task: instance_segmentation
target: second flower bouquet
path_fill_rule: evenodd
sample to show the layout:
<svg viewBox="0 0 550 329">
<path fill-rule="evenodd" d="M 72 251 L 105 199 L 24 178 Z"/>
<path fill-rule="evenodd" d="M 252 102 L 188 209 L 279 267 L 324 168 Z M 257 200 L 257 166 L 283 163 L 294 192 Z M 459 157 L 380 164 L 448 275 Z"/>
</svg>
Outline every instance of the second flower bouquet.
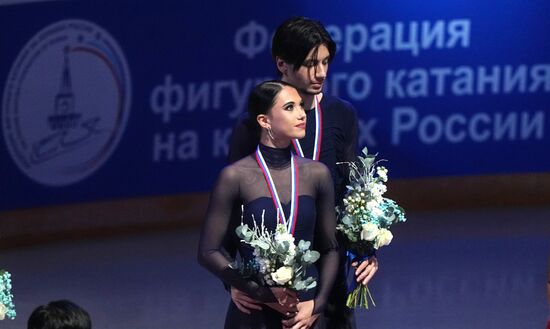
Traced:
<svg viewBox="0 0 550 329">
<path fill-rule="evenodd" d="M 385 184 L 388 180 L 386 167 L 379 166 L 375 155 L 369 155 L 365 147 L 362 152 L 364 156 L 359 156 L 356 162 L 342 164 L 350 165 L 350 185 L 343 201 L 343 207 L 337 207 L 338 221 L 337 230 L 341 232 L 345 237 L 347 253 L 349 263 L 363 261 L 374 254 L 377 249 L 390 243 L 393 237 L 389 227 L 395 223 L 405 221 L 405 211 L 391 199 L 383 197 L 387 189 Z M 369 299 L 374 303 L 368 287 L 362 284 L 357 285 L 353 279 L 353 286 L 349 288 L 350 292 L 347 301 L 347 306 L 351 308 L 363 307 L 368 309 Z"/>
</svg>

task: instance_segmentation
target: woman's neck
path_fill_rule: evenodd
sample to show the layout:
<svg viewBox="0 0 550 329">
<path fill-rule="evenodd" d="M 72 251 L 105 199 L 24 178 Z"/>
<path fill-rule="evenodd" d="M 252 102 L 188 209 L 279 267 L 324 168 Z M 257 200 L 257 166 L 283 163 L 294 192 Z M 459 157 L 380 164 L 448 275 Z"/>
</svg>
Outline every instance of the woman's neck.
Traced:
<svg viewBox="0 0 550 329">
<path fill-rule="evenodd" d="M 266 163 L 269 168 L 276 169 L 284 169 L 289 167 L 291 162 L 291 158 L 292 154 L 289 145 L 285 148 L 280 148 L 274 147 L 260 143 L 259 148 Z"/>
<path fill-rule="evenodd" d="M 271 139 L 270 137 L 265 134 L 262 134 L 260 141 L 263 145 L 273 148 L 285 149 L 289 147 L 290 143 L 290 139 L 282 138 Z"/>
</svg>

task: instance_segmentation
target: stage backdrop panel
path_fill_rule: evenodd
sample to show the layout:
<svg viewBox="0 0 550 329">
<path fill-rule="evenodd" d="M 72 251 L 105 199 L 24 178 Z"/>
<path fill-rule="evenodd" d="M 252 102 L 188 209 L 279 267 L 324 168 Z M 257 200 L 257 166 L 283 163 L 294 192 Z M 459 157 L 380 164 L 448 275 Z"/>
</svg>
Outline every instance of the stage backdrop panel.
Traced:
<svg viewBox="0 0 550 329">
<path fill-rule="evenodd" d="M 237 117 L 245 111 L 248 91 L 259 81 L 276 76 L 270 53 L 270 39 L 277 25 L 288 16 L 303 15 L 322 20 L 339 47 L 330 70 L 325 92 L 347 99 L 356 107 L 360 120 L 360 144 L 388 159 L 391 178 L 429 178 L 451 176 L 549 172 L 550 166 L 548 147 L 550 75 L 550 3 L 546 1 L 503 2 L 499 1 L 402 1 L 397 4 L 376 1 L 314 2 L 279 1 L 275 4 L 248 0 L 236 2 L 122 1 L 59 1 L 0 6 L 0 93 L 1 101 L 0 186 L 0 210 L 100 200 L 209 191 L 226 158 L 231 130 Z"/>
</svg>

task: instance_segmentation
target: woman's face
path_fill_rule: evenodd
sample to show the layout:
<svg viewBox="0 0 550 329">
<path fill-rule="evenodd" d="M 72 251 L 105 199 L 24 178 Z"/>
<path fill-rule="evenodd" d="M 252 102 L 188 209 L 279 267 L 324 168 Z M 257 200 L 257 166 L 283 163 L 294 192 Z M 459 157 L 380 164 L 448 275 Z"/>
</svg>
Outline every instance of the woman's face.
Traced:
<svg viewBox="0 0 550 329">
<path fill-rule="evenodd" d="M 275 103 L 268 113 L 267 118 L 272 130 L 275 140 L 279 139 L 300 139 L 305 137 L 306 119 L 306 115 L 303 106 L 303 102 L 296 89 L 289 86 L 284 86 L 275 99 Z"/>
</svg>

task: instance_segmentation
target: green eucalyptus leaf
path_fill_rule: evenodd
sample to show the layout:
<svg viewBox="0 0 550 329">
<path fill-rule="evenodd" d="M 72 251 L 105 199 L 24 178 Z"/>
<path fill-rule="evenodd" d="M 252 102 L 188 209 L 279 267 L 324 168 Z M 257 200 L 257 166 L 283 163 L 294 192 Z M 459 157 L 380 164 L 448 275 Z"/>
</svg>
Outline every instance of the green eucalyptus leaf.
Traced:
<svg viewBox="0 0 550 329">
<path fill-rule="evenodd" d="M 251 244 L 253 247 L 257 247 L 262 249 L 264 250 L 268 250 L 270 246 L 269 245 L 269 244 L 265 242 L 260 240 L 255 240 L 257 241 L 252 241 Z"/>
<path fill-rule="evenodd" d="M 313 288 L 317 286 L 317 282 L 314 280 L 310 283 L 309 284 L 305 289 L 306 290 L 312 289 Z"/>
<path fill-rule="evenodd" d="M 305 285 L 304 281 L 299 280 L 295 280 L 293 287 L 295 290 L 300 291 L 305 290 L 306 288 L 306 283 Z"/>
<path fill-rule="evenodd" d="M 249 228 L 245 225 L 242 225 L 238 226 L 235 230 L 236 233 L 239 238 L 243 239 L 244 235 L 243 234 L 244 229 L 245 230 Z"/>
<path fill-rule="evenodd" d="M 253 237 L 253 232 L 248 228 L 249 227 L 245 224 L 237 227 L 235 230 L 236 233 L 239 238 L 247 242 L 248 243 L 250 243 Z"/>
<path fill-rule="evenodd" d="M 311 264 L 318 260 L 320 256 L 320 253 L 316 251 L 312 250 L 307 250 L 309 251 L 305 252 L 302 258 L 304 262 Z"/>
<path fill-rule="evenodd" d="M 342 218 L 342 223 L 346 225 L 351 225 L 352 221 L 352 219 L 348 216 L 347 215 Z"/>
<path fill-rule="evenodd" d="M 277 252 L 281 254 L 283 254 L 287 253 L 290 247 L 290 243 L 287 241 L 279 241 L 278 243 L 277 241 L 276 248 L 275 246 Z"/>
<path fill-rule="evenodd" d="M 300 240 L 298 244 L 298 249 L 301 251 L 306 251 L 310 248 L 311 242 L 302 240 Z"/>
</svg>

